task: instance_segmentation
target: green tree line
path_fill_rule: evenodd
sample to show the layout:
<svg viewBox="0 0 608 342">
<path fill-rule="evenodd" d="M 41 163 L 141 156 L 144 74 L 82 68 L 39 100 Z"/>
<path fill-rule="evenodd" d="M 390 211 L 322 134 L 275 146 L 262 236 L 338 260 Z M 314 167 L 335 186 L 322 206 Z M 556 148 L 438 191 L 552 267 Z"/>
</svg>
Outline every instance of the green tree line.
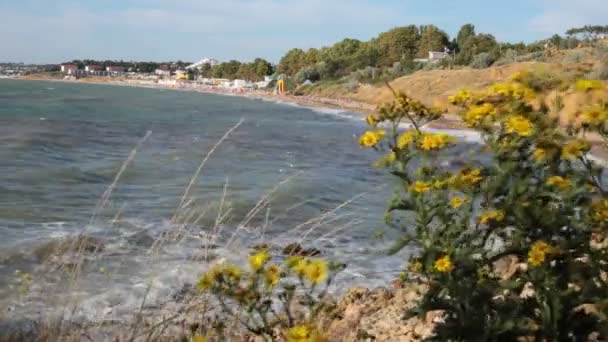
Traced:
<svg viewBox="0 0 608 342">
<path fill-rule="evenodd" d="M 575 48 L 580 41 L 576 33 L 592 32 L 597 35 L 606 31 L 606 27 L 595 26 L 567 31 L 567 37 L 555 35 L 549 39 L 528 44 L 499 42 L 492 34 L 478 33 L 473 24 L 464 24 L 453 39 L 443 30 L 434 25 L 412 25 L 393 28 L 368 41 L 347 38 L 330 46 L 305 50 L 298 48 L 291 49 L 281 58 L 277 68 L 278 73 L 286 75 L 298 83 L 308 80 L 314 81 L 338 78 L 355 74 L 364 78 L 380 74 L 386 74 L 393 78 L 412 72 L 424 66 L 415 59 L 427 57 L 430 51 L 449 52 L 449 57 L 442 62 L 450 65 L 471 66 L 478 68 L 488 67 L 502 58 L 509 58 L 545 50 L 547 41 L 557 48 Z"/>
<path fill-rule="evenodd" d="M 250 81 L 261 81 L 266 76 L 272 75 L 274 72 L 274 68 L 272 64 L 266 60 L 261 58 L 256 58 L 252 63 L 243 63 L 236 60 L 225 62 L 212 66 L 209 64 L 204 64 L 198 71 L 199 75 L 206 78 L 244 79 Z"/>
</svg>

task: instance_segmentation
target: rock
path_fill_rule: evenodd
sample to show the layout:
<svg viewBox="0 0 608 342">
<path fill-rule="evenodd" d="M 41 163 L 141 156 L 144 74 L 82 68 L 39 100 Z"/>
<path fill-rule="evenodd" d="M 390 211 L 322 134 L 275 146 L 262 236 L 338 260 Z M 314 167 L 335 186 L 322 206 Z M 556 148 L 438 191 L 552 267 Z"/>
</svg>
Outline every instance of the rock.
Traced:
<svg viewBox="0 0 608 342">
<path fill-rule="evenodd" d="M 425 338 L 432 337 L 435 325 L 443 319 L 443 312 L 439 311 L 429 313 L 424 321 L 416 317 L 407 320 L 403 319 L 406 310 L 415 306 L 427 287 L 413 284 L 403 284 L 402 288 L 390 290 L 381 288 L 373 290 L 362 288 L 354 288 L 348 291 L 340 300 L 337 306 L 338 315 L 324 330 L 329 332 L 328 340 L 337 341 L 369 340 L 378 341 L 410 341 Z"/>
<path fill-rule="evenodd" d="M 156 240 L 149 235 L 146 231 L 141 231 L 127 237 L 127 241 L 131 244 L 138 246 L 138 247 L 149 248 L 153 246 Z"/>
<path fill-rule="evenodd" d="M 102 252 L 105 248 L 104 242 L 100 239 L 83 235 L 79 235 L 77 236 L 54 240 L 52 240 L 35 249 L 33 253 L 36 258 L 40 261 L 43 262 L 52 257 L 57 257 L 62 256 L 68 253 L 86 253 L 90 254 Z"/>
<path fill-rule="evenodd" d="M 16 321 L 8 320 L 0 320 L 0 341 L 36 341 L 40 333 L 40 327 L 38 323 L 32 320 L 20 320 Z"/>
<path fill-rule="evenodd" d="M 503 280 L 508 280 L 518 271 L 519 267 L 519 260 L 517 256 L 513 255 L 508 255 L 501 258 L 494 263 L 494 271 L 497 275 L 499 277 Z"/>
<path fill-rule="evenodd" d="M 176 301 L 177 302 L 182 302 L 188 297 L 194 293 L 194 287 L 190 284 L 187 283 L 183 285 L 181 289 L 174 294 L 172 296 L 172 300 Z"/>
<path fill-rule="evenodd" d="M 305 249 L 299 244 L 297 243 L 293 243 L 288 245 L 283 249 L 283 255 L 290 256 L 303 256 L 301 257 L 317 256 L 321 254 L 321 251 L 315 248 L 311 248 Z"/>
<path fill-rule="evenodd" d="M 261 244 L 259 244 L 252 246 L 252 250 L 257 251 L 267 250 L 271 248 L 271 246 L 267 244 L 263 243 Z"/>
</svg>

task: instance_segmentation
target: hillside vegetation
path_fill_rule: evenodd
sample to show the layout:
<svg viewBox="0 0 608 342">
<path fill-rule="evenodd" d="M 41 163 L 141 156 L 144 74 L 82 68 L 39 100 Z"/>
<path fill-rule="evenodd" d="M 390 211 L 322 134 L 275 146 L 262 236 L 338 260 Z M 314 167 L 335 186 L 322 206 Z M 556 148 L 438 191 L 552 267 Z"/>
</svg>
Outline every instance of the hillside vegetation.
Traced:
<svg viewBox="0 0 608 342">
<path fill-rule="evenodd" d="M 550 51 L 532 61 L 518 62 L 481 69 L 470 68 L 423 70 L 396 79 L 388 83 L 393 90 L 405 93 L 428 105 L 441 107 L 451 112 L 454 108 L 449 105 L 447 98 L 461 89 L 480 90 L 494 83 L 508 81 L 514 74 L 525 72 L 532 74 L 527 82 L 536 83 L 529 86 L 541 89 L 547 96 L 548 101 L 555 101 L 558 96 L 562 106 L 563 123 L 575 116 L 581 95 L 566 89 L 562 89 L 561 85 L 571 80 L 583 77 L 602 80 L 608 79 L 608 44 L 600 42 L 597 46 L 558 51 Z M 393 96 L 392 90 L 383 83 L 359 83 L 353 84 L 347 80 L 320 82 L 311 86 L 300 87 L 297 91 L 301 94 L 319 97 L 342 98 L 373 104 L 389 101 Z"/>
</svg>

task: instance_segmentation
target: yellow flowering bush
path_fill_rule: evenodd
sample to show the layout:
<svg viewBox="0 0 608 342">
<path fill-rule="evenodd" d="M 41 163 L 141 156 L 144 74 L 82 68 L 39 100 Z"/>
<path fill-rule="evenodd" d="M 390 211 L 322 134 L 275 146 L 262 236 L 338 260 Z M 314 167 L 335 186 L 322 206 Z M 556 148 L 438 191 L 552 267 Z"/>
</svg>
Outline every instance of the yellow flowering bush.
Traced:
<svg viewBox="0 0 608 342">
<path fill-rule="evenodd" d="M 384 138 L 385 132 L 381 130 L 376 130 L 374 131 L 369 131 L 364 134 L 360 139 L 360 143 L 362 146 L 369 147 L 374 147 Z"/>
<path fill-rule="evenodd" d="M 406 246 L 411 255 L 410 262 L 403 275 L 407 280 L 427 283 L 428 290 L 413 313 L 423 316 L 430 311 L 441 310 L 444 319 L 435 328 L 435 340 L 472 341 L 510 341 L 523 340 L 550 341 L 587 341 L 593 333 L 600 340 L 608 338 L 608 249 L 594 242 L 608 240 L 608 189 L 604 184 L 605 172 L 589 155 L 591 144 L 585 139 L 590 132 L 604 139 L 603 144 L 608 148 L 608 104 L 598 98 L 608 99 L 608 92 L 602 82 L 581 80 L 572 87 L 588 94 L 588 104 L 580 111 L 581 125 L 562 128 L 542 97 L 545 83 L 522 72 L 508 82 L 494 85 L 479 92 L 461 91 L 449 98 L 450 103 L 458 107 L 462 120 L 470 127 L 479 131 L 488 162 L 472 164 L 456 169 L 439 162 L 443 153 L 458 141 L 445 135 L 425 132 L 425 125 L 441 117 L 441 111 L 429 108 L 403 94 L 396 93 L 392 102 L 380 107 L 370 124 L 370 132 L 385 131 L 372 145 L 379 152 L 392 154 L 390 161 L 383 164 L 400 181 L 399 192 L 390 203 L 386 220 L 389 225 L 403 231 L 403 236 L 390 251 L 396 253 Z M 556 78 L 553 83 L 566 86 Z M 362 139 L 362 145 L 367 146 L 367 138 Z"/>
<path fill-rule="evenodd" d="M 320 341 L 321 336 L 314 326 L 315 319 L 327 306 L 327 291 L 336 273 L 345 266 L 326 262 L 320 259 L 313 259 L 296 256 L 289 257 L 280 264 L 275 262 L 267 250 L 259 250 L 248 256 L 248 269 L 242 269 L 235 265 L 227 264 L 216 265 L 199 277 L 197 288 L 204 293 L 212 295 L 217 301 L 223 314 L 237 318 L 248 331 L 267 340 L 310 341 Z M 281 331 L 282 336 L 277 335 L 276 331 Z"/>
</svg>

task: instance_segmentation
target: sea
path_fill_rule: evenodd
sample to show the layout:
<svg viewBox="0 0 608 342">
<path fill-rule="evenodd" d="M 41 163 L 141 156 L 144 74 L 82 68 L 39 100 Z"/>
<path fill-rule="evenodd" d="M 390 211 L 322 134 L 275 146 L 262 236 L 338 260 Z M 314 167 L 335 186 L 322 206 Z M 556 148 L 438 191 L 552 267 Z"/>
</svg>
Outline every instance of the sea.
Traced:
<svg viewBox="0 0 608 342">
<path fill-rule="evenodd" d="M 280 263 L 286 246 L 297 244 L 311 253 L 347 266 L 334 280 L 331 291 L 339 292 L 351 286 L 388 286 L 398 275 L 411 251 L 406 249 L 395 255 L 388 255 L 387 250 L 403 232 L 385 224 L 385 210 L 398 185 L 388 172 L 371 166 L 379 157 L 378 152 L 358 147 L 358 136 L 367 129 L 361 115 L 340 110 L 308 108 L 281 102 L 222 95 L 135 87 L 1 79 L 0 84 L 0 310 L 12 317 L 37 318 L 52 314 L 72 302 L 79 303 L 71 313 L 90 320 L 122 319 L 143 306 L 167 302 L 216 262 L 229 262 L 244 266 L 251 249 L 267 247 Z M 466 143 L 442 156 L 441 164 L 458 165 L 479 155 L 477 144 Z M 401 226 L 405 230 L 411 220 L 406 217 Z"/>
</svg>

